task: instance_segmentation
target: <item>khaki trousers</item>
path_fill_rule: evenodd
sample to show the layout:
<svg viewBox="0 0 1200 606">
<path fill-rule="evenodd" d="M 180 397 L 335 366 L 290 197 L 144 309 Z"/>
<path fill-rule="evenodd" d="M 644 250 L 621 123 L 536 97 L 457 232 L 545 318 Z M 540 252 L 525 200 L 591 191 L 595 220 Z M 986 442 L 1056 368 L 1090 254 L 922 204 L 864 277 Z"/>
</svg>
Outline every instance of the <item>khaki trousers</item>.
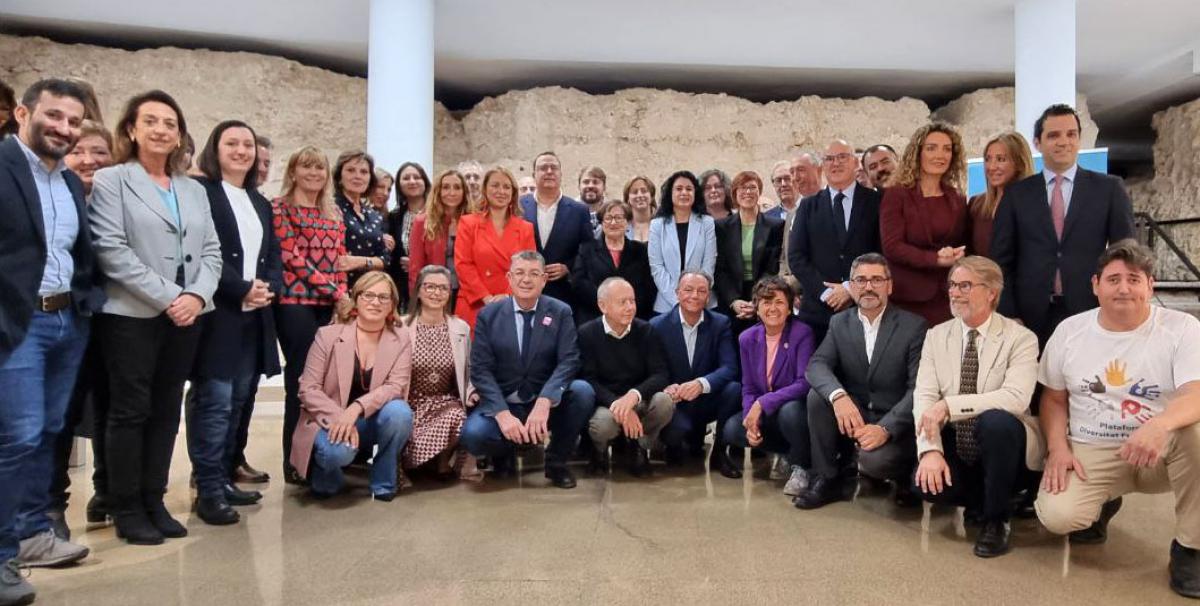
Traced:
<svg viewBox="0 0 1200 606">
<path fill-rule="evenodd" d="M 633 409 L 642 421 L 644 434 L 638 441 L 640 446 L 648 450 L 652 447 L 660 432 L 671 420 L 674 410 L 674 403 L 664 392 L 655 393 L 647 402 L 645 398 Z M 623 433 L 608 407 L 597 406 L 589 422 L 588 430 L 595 449 L 600 452 L 606 452 L 610 442 Z"/>
</svg>

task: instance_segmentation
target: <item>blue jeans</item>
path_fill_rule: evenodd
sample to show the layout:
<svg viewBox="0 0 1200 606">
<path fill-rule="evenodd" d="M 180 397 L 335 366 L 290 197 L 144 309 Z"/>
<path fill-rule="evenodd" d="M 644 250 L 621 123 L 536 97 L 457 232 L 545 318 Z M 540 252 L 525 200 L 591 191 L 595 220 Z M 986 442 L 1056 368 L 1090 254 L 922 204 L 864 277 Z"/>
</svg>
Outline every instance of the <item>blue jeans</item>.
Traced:
<svg viewBox="0 0 1200 606">
<path fill-rule="evenodd" d="M 565 467 L 581 433 L 586 426 L 595 408 L 595 394 L 593 389 L 586 381 L 576 380 L 571 382 L 558 406 L 551 408 L 548 421 L 550 440 L 546 450 L 546 467 Z M 464 448 L 473 456 L 501 457 L 510 455 L 514 445 L 503 436 L 493 415 L 485 413 L 478 405 L 469 415 L 462 429 L 460 440 Z M 524 423 L 532 408 L 531 404 L 506 404 L 508 410 Z"/>
<path fill-rule="evenodd" d="M 0 563 L 13 558 L 18 554 L 19 541 L 49 528 L 49 521 L 46 514 L 50 506 L 49 488 L 53 472 L 55 439 L 62 430 L 66 413 L 88 338 L 89 323 L 69 309 L 51 313 L 34 312 L 25 338 L 0 368 Z"/>
<path fill-rule="evenodd" d="M 313 492 L 328 495 L 337 494 L 344 482 L 343 468 L 353 462 L 360 449 L 370 449 L 377 446 L 371 465 L 369 483 L 372 494 L 391 494 L 396 492 L 398 456 L 407 442 L 412 432 L 412 412 L 405 400 L 391 400 L 375 414 L 368 418 L 360 418 L 356 423 L 359 439 L 359 450 L 344 443 L 336 444 L 330 442 L 328 429 L 321 429 L 315 440 L 312 462 L 308 479 Z"/>
<path fill-rule="evenodd" d="M 803 395 L 801 400 L 788 401 L 772 415 L 764 414 L 760 416 L 759 427 L 762 438 L 759 448 L 768 452 L 785 455 L 790 465 L 798 465 L 807 471 L 812 465 L 810 438 L 807 417 L 807 398 Z M 727 444 L 745 448 L 749 446 L 745 429 L 743 425 L 744 415 L 739 413 L 730 418 L 725 424 L 724 435 Z"/>
<path fill-rule="evenodd" d="M 223 486 L 230 482 L 230 472 L 243 408 L 255 395 L 259 376 L 257 372 L 258 351 L 252 347 L 240 350 L 241 358 L 235 368 L 236 375 L 229 379 L 200 378 L 192 386 L 188 403 L 186 428 L 189 457 L 192 463 L 198 494 L 207 497 L 221 496 Z"/>
</svg>

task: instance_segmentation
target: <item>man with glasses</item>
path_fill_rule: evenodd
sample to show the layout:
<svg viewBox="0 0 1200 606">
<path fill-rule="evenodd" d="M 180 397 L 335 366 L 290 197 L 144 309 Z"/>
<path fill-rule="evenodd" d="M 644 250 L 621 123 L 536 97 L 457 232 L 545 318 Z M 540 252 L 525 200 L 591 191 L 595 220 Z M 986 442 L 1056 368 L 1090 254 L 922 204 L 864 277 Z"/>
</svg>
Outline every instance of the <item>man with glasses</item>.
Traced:
<svg viewBox="0 0 1200 606">
<path fill-rule="evenodd" d="M 810 360 L 806 376 L 811 386 L 807 407 L 815 478 L 810 478 L 806 491 L 796 490 L 795 507 L 814 510 L 841 498 L 842 479 L 854 477 L 855 463 L 864 476 L 896 482 L 895 502 L 903 507 L 917 502 L 911 491 L 911 473 L 916 460 L 913 415 L 913 391 L 927 325 L 921 317 L 887 303 L 892 290 L 890 269 L 885 258 L 875 252 L 856 257 L 851 268 L 850 293 L 857 306 L 833 315 L 827 335 Z"/>
<path fill-rule="evenodd" d="M 521 198 L 523 217 L 533 224 L 537 250 L 546 261 L 545 271 L 548 282 L 545 287 L 546 294 L 570 305 L 574 304 L 573 293 L 567 278 L 582 247 L 589 245 L 595 239 L 589 207 L 564 195 L 561 188 L 562 170 L 561 163 L 555 152 L 547 151 L 535 157 L 533 164 L 537 188 L 533 195 Z"/>
<path fill-rule="evenodd" d="M 855 173 L 859 160 L 846 140 L 834 140 L 826 149 L 822 165 L 828 186 L 800 203 L 793 226 L 787 237 L 787 261 L 792 273 L 801 283 L 804 294 L 801 307 L 801 318 L 812 327 L 818 342 L 824 337 L 831 315 L 852 305 L 848 280 L 853 260 L 863 254 L 882 251 L 879 222 L 880 193 L 856 184 Z"/>
<path fill-rule="evenodd" d="M 576 487 L 576 480 L 567 467 L 567 461 L 595 406 L 595 394 L 587 382 L 574 379 L 580 369 L 580 356 L 571 309 L 566 304 L 543 294 L 547 279 L 545 259 L 536 251 L 522 251 L 513 255 L 508 275 L 513 296 L 487 305 L 477 316 L 470 368 L 471 379 L 480 397 L 478 405 L 472 410 L 462 429 L 461 442 L 471 455 L 491 458 L 494 476 L 505 477 L 515 474 L 514 445 L 539 445 L 550 435 L 545 458 L 545 475 L 553 486 L 567 489 Z"/>
<path fill-rule="evenodd" d="M 950 270 L 948 288 L 953 318 L 930 329 L 925 339 L 914 392 L 913 414 L 915 418 L 918 465 L 913 483 L 927 501 L 967 507 L 963 518 L 968 525 L 981 525 L 974 547 L 975 556 L 987 558 L 1002 555 L 1009 550 L 1010 501 L 1026 475 L 1043 467 L 1045 448 L 1038 424 L 1028 411 L 1038 370 L 1038 340 L 1031 331 L 995 311 L 1005 284 L 998 264 L 981 256 L 968 256 L 957 260 Z"/>
<path fill-rule="evenodd" d="M 787 215 L 793 212 L 799 199 L 790 168 L 790 162 L 785 160 L 777 162 L 772 168 L 771 177 L 772 185 L 778 198 L 778 204 L 761 210 L 766 216 L 776 219 L 786 219 Z"/>
</svg>

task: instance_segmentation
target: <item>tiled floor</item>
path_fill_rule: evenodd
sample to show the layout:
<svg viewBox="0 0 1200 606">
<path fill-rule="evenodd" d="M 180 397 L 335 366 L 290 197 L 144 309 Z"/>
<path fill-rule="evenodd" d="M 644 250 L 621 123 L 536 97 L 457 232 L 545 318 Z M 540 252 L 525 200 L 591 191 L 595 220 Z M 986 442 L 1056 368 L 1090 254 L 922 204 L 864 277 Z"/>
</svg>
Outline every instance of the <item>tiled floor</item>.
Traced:
<svg viewBox="0 0 1200 606">
<path fill-rule="evenodd" d="M 990 561 L 974 557 L 955 510 L 897 510 L 883 494 L 866 495 L 813 512 L 794 510 L 777 483 L 761 479 L 729 480 L 696 468 L 637 481 L 617 470 L 609 480 L 582 478 L 576 490 L 548 489 L 539 471 L 528 471 L 518 482 L 441 485 L 424 481 L 389 504 L 369 501 L 362 490 L 318 504 L 301 490 L 273 480 L 261 505 L 242 509 L 242 524 L 210 528 L 188 514 L 188 464 L 180 433 L 168 506 L 188 524 L 191 536 L 154 547 L 130 546 L 115 538 L 111 527 L 84 531 L 81 507 L 90 495 L 88 468 L 72 472 L 76 488 L 68 518 L 78 540 L 92 547 L 92 555 L 78 567 L 33 572 L 41 605 L 300 604 L 978 604 L 1192 604 L 1169 591 L 1166 570 L 1173 517 L 1171 495 L 1132 495 L 1113 522 L 1106 546 L 1072 548 L 1031 521 L 1014 522 L 1014 552 Z M 254 422 L 250 458 L 259 467 L 278 472 L 279 419 L 268 417 Z"/>
</svg>

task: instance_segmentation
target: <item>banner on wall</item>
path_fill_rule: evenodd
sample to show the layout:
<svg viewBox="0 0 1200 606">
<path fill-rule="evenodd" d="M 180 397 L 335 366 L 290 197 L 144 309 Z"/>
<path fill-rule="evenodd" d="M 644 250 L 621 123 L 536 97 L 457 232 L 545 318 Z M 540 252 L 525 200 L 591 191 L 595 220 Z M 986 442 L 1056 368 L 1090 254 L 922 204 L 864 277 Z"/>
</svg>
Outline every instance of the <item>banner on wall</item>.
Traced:
<svg viewBox="0 0 1200 606">
<path fill-rule="evenodd" d="M 984 172 L 984 163 L 982 158 L 976 158 L 967 160 L 968 186 L 967 198 L 984 192 L 986 188 L 986 178 Z M 1097 172 L 1107 174 L 1108 164 L 1108 147 L 1085 150 L 1081 150 L 1078 160 L 1079 166 Z M 1034 154 L 1033 158 L 1036 172 L 1043 171 L 1042 154 Z"/>
</svg>

